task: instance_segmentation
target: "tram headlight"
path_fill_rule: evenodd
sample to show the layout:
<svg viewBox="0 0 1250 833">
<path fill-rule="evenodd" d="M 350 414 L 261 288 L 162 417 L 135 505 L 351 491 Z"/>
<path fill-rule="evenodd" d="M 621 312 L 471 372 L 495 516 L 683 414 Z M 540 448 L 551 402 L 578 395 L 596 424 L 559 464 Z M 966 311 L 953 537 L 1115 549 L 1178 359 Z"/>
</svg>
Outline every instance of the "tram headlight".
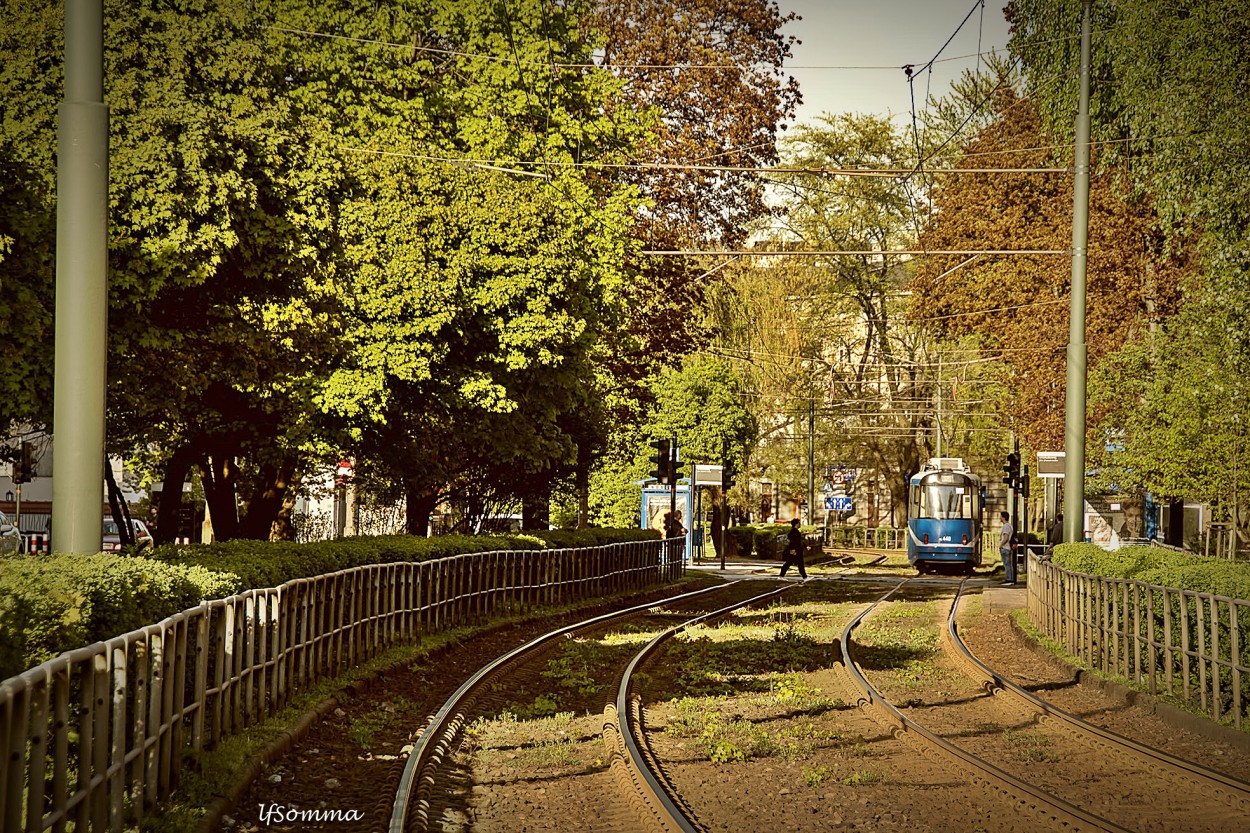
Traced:
<svg viewBox="0 0 1250 833">
<path fill-rule="evenodd" d="M 927 532 L 923 534 L 923 543 L 928 545 L 929 541 L 929 536 Z"/>
<path fill-rule="evenodd" d="M 968 545 L 968 535 L 966 534 L 965 533 L 962 537 L 961 543 L 964 545 Z"/>
</svg>

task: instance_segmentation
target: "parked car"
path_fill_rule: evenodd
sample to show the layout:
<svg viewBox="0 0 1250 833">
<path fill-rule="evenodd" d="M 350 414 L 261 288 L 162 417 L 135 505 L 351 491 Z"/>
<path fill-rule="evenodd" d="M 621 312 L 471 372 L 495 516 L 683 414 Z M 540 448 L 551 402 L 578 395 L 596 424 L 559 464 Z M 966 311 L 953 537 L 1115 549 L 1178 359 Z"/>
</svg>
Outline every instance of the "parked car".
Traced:
<svg viewBox="0 0 1250 833">
<path fill-rule="evenodd" d="M 103 523 L 103 551 L 108 552 L 120 551 L 122 547 L 119 527 L 112 518 L 104 518 Z M 131 520 L 137 550 L 143 551 L 154 545 L 153 537 L 143 521 Z"/>
<path fill-rule="evenodd" d="M 2 512 L 0 512 L 0 555 L 17 553 L 21 551 L 22 538 L 19 531 L 15 524 Z"/>
</svg>

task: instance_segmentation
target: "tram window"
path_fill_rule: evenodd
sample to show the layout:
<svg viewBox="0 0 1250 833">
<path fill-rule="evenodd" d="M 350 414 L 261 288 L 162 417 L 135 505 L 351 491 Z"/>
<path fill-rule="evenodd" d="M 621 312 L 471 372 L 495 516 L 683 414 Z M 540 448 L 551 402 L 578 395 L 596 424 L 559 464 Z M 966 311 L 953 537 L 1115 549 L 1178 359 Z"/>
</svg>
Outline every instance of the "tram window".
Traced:
<svg viewBox="0 0 1250 833">
<path fill-rule="evenodd" d="M 918 501 L 916 517 L 940 519 L 951 519 L 971 517 L 971 496 L 964 487 L 932 484 L 917 487 L 915 491 Z"/>
</svg>

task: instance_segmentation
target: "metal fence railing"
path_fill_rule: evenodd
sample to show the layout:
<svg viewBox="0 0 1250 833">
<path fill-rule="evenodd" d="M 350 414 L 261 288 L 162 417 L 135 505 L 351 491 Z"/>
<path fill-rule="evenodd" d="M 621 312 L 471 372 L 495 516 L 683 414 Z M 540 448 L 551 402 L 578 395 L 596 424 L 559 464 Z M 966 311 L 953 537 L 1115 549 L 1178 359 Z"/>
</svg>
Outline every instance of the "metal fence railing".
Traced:
<svg viewBox="0 0 1250 833">
<path fill-rule="evenodd" d="M 523 613 L 536 607 L 640 589 L 678 579 L 683 568 L 684 538 L 577 549 L 510 551 L 460 555 L 426 562 L 369 565 L 213 600 L 127 634 L 65 653 L 0 684 L 0 828 L 7 833 L 114 831 L 139 824 L 146 813 L 177 784 L 186 757 L 263 720 L 318 680 L 359 664 L 392 645 L 502 614 Z"/>
<path fill-rule="evenodd" d="M 827 530 L 826 544 L 832 547 L 888 549 L 905 549 L 907 529 L 903 528 L 851 526 L 842 527 L 830 526 Z"/>
<path fill-rule="evenodd" d="M 1250 710 L 1250 670 L 1246 647 L 1250 645 L 1250 601 L 1127 580 L 1072 572 L 1040 558 L 1029 557 L 1028 612 L 1032 624 L 1092 669 L 1129 680 L 1152 694 L 1165 694 L 1205 713 L 1214 720 L 1243 728 Z"/>
</svg>

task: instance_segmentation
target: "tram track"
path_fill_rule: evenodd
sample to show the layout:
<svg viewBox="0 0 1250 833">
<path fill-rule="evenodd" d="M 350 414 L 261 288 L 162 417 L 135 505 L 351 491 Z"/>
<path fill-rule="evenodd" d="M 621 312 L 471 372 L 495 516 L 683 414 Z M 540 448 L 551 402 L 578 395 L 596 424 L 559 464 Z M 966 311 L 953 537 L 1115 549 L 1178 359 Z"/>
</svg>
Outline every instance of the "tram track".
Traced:
<svg viewBox="0 0 1250 833">
<path fill-rule="evenodd" d="M 1013 802 L 1020 813 L 1035 816 L 1038 828 L 1109 831 L 1178 829 L 1178 820 L 1183 820 L 1185 830 L 1222 830 L 1244 816 L 1248 796 L 1244 782 L 1117 735 L 1067 713 L 1005 679 L 976 658 L 959 639 L 955 618 L 963 587 L 954 597 L 940 637 L 942 649 L 962 677 L 971 682 L 971 693 L 946 702 L 908 703 L 901 709 L 884 694 L 857 660 L 851 633 L 907 587 L 905 583 L 890 590 L 848 622 L 841 640 L 847 675 L 859 691 L 860 703 L 882 725 L 892 727 L 897 736 L 909 738 L 927 754 L 944 757 L 983 788 Z M 1027 737 L 1045 745 L 1042 762 L 1026 763 L 1009 753 L 1013 743 Z"/>
<path fill-rule="evenodd" d="M 991 668 L 974 655 L 959 635 L 957 621 L 958 608 L 965 597 L 962 585 L 952 602 L 942 637 L 946 650 L 968 676 L 979 683 L 987 693 L 997 698 L 1005 698 L 1040 722 L 1046 722 L 1102 754 L 1121 758 L 1130 756 L 1168 779 L 1178 779 L 1191 789 L 1216 800 L 1243 814 L 1250 814 L 1250 784 L 1226 774 L 1179 757 L 1089 722 L 1029 691 Z"/>
<path fill-rule="evenodd" d="M 392 805 L 388 830 L 392 833 L 433 830 L 444 800 L 439 793 L 456 792 L 455 754 L 466 724 L 476 715 L 497 711 L 503 703 L 504 691 L 517 685 L 520 678 L 533 671 L 559 641 L 599 631 L 671 606 L 712 598 L 736 586 L 737 582 L 643 604 L 559 628 L 524 644 L 486 666 L 462 684 L 427 723 L 406 762 Z M 690 626 L 714 620 L 741 608 L 765 601 L 788 590 L 789 586 L 734 601 L 711 612 L 690 617 L 656 637 L 634 657 L 621 675 L 614 704 L 606 706 L 601 729 L 616 795 L 600 797 L 605 804 L 603 822 L 605 828 L 626 831 L 679 831 L 683 833 L 702 830 L 668 783 L 645 740 L 639 700 L 629 692 L 635 670 L 668 639 Z"/>
</svg>

